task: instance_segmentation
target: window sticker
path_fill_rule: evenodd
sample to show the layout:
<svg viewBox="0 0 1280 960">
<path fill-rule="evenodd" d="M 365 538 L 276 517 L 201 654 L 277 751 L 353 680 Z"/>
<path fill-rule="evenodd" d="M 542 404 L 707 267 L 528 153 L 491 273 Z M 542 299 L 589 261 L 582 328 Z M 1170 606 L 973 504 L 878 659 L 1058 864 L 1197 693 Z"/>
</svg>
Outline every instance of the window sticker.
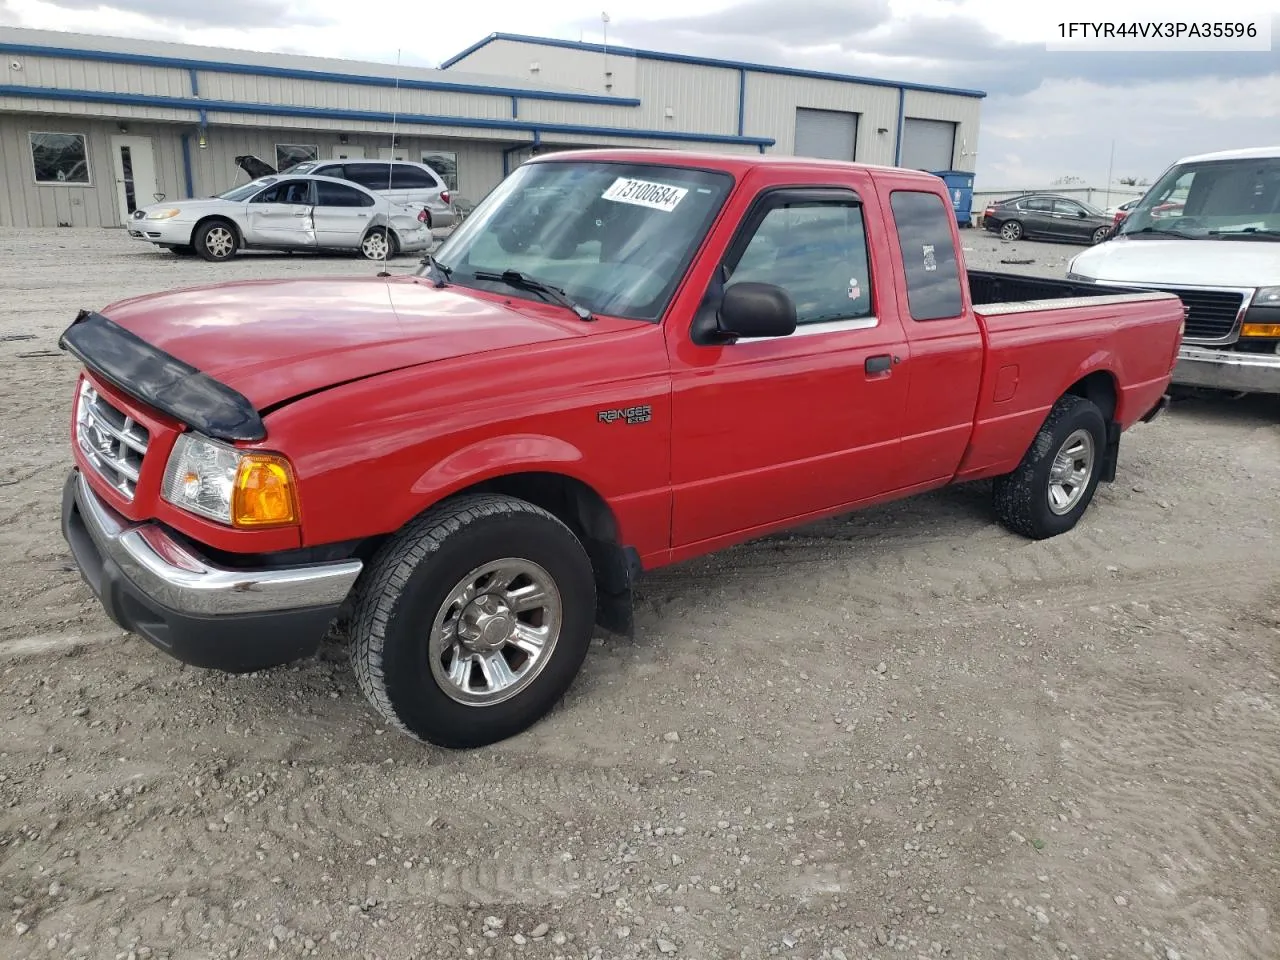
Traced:
<svg viewBox="0 0 1280 960">
<path fill-rule="evenodd" d="M 937 267 L 934 244 L 922 245 L 924 268 L 926 272 L 936 271 Z"/>
<path fill-rule="evenodd" d="M 850 281 L 848 295 L 849 299 L 857 299 L 861 296 L 861 292 L 858 279 L 856 278 L 851 278 Z"/>
<path fill-rule="evenodd" d="M 620 177 L 602 194 L 602 199 L 641 206 L 666 212 L 672 212 L 688 192 L 686 188 L 630 178 Z"/>
</svg>

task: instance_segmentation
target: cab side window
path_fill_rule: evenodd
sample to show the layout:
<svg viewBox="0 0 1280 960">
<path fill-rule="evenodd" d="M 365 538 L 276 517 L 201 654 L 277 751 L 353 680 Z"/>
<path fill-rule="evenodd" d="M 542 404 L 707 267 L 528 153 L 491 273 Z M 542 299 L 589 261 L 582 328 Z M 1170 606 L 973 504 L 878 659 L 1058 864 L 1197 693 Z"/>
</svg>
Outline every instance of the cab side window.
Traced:
<svg viewBox="0 0 1280 960">
<path fill-rule="evenodd" d="M 784 288 L 795 302 L 799 325 L 865 318 L 873 313 L 871 280 L 862 206 L 852 199 L 844 202 L 813 202 L 781 203 L 768 210 L 735 262 L 730 262 L 727 286 L 746 281 L 769 283 Z"/>
<path fill-rule="evenodd" d="M 921 191 L 895 190 L 890 198 L 898 246 L 905 272 L 909 312 L 914 321 L 930 321 L 961 316 L 965 307 L 958 260 L 952 232 L 953 210 L 938 194 Z"/>
</svg>

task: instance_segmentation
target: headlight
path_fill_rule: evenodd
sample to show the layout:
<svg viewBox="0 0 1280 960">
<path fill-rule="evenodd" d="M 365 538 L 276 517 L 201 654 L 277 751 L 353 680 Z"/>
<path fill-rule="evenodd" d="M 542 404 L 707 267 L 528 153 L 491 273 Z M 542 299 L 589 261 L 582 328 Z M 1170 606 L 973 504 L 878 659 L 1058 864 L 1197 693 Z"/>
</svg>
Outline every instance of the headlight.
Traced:
<svg viewBox="0 0 1280 960">
<path fill-rule="evenodd" d="M 1255 294 L 1252 305 L 1257 306 L 1280 307 L 1280 286 L 1274 286 L 1265 288 L 1258 289 Z"/>
<path fill-rule="evenodd" d="M 294 478 L 288 459 L 276 454 L 240 450 L 193 433 L 183 433 L 177 440 L 168 461 L 162 485 L 162 498 L 179 508 L 221 523 L 240 528 L 264 528 L 296 523 L 298 518 Z"/>
<path fill-rule="evenodd" d="M 149 211 L 146 215 L 146 220 L 157 220 L 170 219 L 176 216 L 180 213 L 180 209 L 176 208 L 169 208 L 153 211 Z"/>
</svg>

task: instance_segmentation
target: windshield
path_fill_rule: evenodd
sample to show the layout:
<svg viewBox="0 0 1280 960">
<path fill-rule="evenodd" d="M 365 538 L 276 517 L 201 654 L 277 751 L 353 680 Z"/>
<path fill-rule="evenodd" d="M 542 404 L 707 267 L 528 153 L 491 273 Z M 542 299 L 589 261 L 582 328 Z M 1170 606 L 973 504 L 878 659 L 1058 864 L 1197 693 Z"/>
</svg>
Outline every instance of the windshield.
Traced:
<svg viewBox="0 0 1280 960">
<path fill-rule="evenodd" d="M 1247 236 L 1271 239 L 1280 238 L 1280 157 L 1211 161 L 1175 165 L 1163 175 L 1129 214 L 1118 231 L 1120 235 L 1154 235 L 1162 233 L 1194 239 L 1216 239 Z"/>
<path fill-rule="evenodd" d="M 249 198 L 268 185 L 275 182 L 275 177 L 264 177 L 234 188 L 216 196 L 216 198 L 233 201 L 241 201 Z"/>
<path fill-rule="evenodd" d="M 297 174 L 301 174 L 306 173 L 318 166 L 318 161 L 304 161 L 284 168 L 290 173 Z M 279 171 L 284 173 L 284 170 Z"/>
<path fill-rule="evenodd" d="M 475 273 L 514 271 L 563 290 L 566 296 L 594 313 L 639 320 L 658 320 L 693 255 L 732 186 L 732 177 L 725 173 L 638 163 L 553 161 L 532 163 L 519 167 L 485 198 L 435 253 L 435 261 L 448 270 L 452 283 L 497 289 L 509 295 L 540 299 L 536 292 L 516 289 L 499 281 L 477 279 Z"/>
</svg>

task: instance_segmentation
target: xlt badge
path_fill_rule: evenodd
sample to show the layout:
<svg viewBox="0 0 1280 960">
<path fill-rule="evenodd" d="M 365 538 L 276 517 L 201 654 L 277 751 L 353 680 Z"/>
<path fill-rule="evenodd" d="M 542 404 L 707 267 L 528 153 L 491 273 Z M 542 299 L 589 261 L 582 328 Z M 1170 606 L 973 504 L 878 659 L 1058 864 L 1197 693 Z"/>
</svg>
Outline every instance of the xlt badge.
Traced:
<svg viewBox="0 0 1280 960">
<path fill-rule="evenodd" d="M 598 412 L 598 420 L 602 423 L 611 423 L 622 420 L 629 424 L 636 424 L 649 422 L 652 418 L 650 405 L 636 405 L 631 407 L 602 410 Z"/>
</svg>

